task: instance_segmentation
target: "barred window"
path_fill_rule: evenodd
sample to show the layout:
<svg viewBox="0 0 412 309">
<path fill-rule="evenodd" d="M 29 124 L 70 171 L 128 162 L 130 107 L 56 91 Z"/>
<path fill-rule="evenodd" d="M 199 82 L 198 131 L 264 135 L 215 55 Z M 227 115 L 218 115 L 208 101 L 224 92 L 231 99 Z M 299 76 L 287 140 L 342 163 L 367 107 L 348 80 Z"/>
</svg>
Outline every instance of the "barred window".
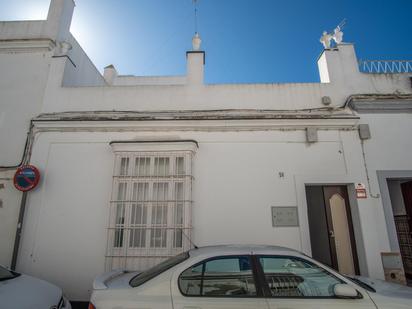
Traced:
<svg viewBox="0 0 412 309">
<path fill-rule="evenodd" d="M 157 264 L 170 257 L 190 249 L 191 225 L 191 202 L 192 179 L 191 170 L 193 151 L 158 152 L 115 152 L 115 165 L 113 179 L 112 199 L 110 203 L 110 214 L 108 232 L 108 241 L 106 259 L 106 270 L 122 267 L 129 269 L 144 270 Z"/>
</svg>

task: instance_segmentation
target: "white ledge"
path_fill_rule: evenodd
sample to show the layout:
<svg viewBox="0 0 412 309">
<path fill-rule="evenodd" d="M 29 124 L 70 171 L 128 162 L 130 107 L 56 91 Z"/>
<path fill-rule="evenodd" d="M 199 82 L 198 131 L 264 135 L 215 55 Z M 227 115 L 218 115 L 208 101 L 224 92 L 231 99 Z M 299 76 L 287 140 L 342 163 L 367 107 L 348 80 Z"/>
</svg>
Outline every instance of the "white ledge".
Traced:
<svg viewBox="0 0 412 309">
<path fill-rule="evenodd" d="M 115 141 L 109 142 L 114 152 L 160 152 L 189 151 L 195 153 L 198 147 L 198 143 L 194 140 L 168 140 L 161 139 L 157 140 L 135 140 Z"/>
<path fill-rule="evenodd" d="M 0 40 L 0 53 L 21 53 L 42 52 L 47 52 L 52 50 L 56 45 L 54 41 L 50 39 L 37 38 L 39 39 L 19 40 Z"/>
</svg>

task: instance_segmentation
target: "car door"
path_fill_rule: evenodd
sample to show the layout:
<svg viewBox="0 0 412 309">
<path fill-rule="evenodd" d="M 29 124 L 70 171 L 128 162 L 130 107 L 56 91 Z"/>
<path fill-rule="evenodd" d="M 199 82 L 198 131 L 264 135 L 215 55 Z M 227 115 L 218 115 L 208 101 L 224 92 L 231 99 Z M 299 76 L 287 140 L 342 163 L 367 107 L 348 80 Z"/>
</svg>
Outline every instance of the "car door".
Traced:
<svg viewBox="0 0 412 309">
<path fill-rule="evenodd" d="M 181 272 L 178 276 L 173 277 L 176 282 L 172 282 L 172 299 L 174 309 L 216 309 L 220 308 L 231 309 L 253 308 L 254 309 L 269 309 L 267 302 L 265 300 L 261 287 L 257 282 L 257 275 L 254 269 L 250 256 L 244 255 L 238 256 L 223 256 L 211 258 L 194 265 Z"/>
<path fill-rule="evenodd" d="M 368 295 L 363 289 L 356 287 L 359 298 L 349 299 L 337 298 L 334 293 L 334 286 L 337 284 L 347 283 L 318 265 L 308 260 L 299 257 L 289 256 L 261 256 L 257 256 L 257 270 L 264 278 L 264 289 L 270 309 L 327 309 L 334 308 L 369 309 L 376 308 Z M 353 287 L 356 286 L 349 284 Z"/>
</svg>

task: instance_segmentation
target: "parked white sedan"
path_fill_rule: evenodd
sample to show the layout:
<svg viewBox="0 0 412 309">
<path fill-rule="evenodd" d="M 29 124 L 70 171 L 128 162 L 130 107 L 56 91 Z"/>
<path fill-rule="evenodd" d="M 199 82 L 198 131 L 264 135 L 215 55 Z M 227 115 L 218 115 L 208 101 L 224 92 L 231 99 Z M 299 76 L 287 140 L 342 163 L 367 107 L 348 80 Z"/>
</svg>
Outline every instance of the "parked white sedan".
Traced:
<svg viewBox="0 0 412 309">
<path fill-rule="evenodd" d="M 0 309 L 71 309 L 71 306 L 68 300 L 64 297 L 60 288 L 50 283 L 43 280 L 22 274 L 17 273 L 0 266 Z"/>
<path fill-rule="evenodd" d="M 307 309 L 346 308 L 412 308 L 412 288 L 366 279 L 359 277 L 350 279 L 298 252 L 290 249 L 270 246 L 232 246 L 205 247 L 191 250 L 168 260 L 142 273 L 122 271 L 114 271 L 96 278 L 89 308 L 105 309 L 112 308 L 165 308 L 170 309 L 249 308 L 258 309 L 303 308 Z"/>
</svg>

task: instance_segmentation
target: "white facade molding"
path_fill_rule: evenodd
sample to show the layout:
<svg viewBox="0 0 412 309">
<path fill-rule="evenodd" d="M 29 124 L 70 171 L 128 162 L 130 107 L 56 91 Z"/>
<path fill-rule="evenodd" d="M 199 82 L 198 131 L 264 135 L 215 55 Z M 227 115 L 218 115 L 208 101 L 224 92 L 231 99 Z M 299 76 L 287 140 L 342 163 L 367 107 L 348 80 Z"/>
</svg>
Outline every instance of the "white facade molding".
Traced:
<svg viewBox="0 0 412 309">
<path fill-rule="evenodd" d="M 315 127 L 319 129 L 354 129 L 358 123 L 359 117 L 353 114 L 350 110 L 344 109 L 334 111 L 326 108 L 313 111 L 288 111 L 230 110 L 208 111 L 171 111 L 149 112 L 111 112 L 107 111 L 97 112 L 75 112 L 43 114 L 32 120 L 38 130 L 86 131 L 122 131 L 126 130 L 135 131 L 167 131 L 172 130 L 195 131 L 238 131 L 251 130 L 255 131 L 274 130 L 291 130 L 300 129 L 305 130 L 309 127 Z"/>
<path fill-rule="evenodd" d="M 178 121 L 84 121 L 49 121 L 45 122 L 37 120 L 33 120 L 37 131 L 54 131 L 77 132 L 91 131 L 100 132 L 139 131 L 164 132 L 176 130 L 179 131 L 198 131 L 219 132 L 242 131 L 291 130 L 305 130 L 309 127 L 315 127 L 319 129 L 352 130 L 357 130 L 358 117 L 346 119 L 295 119 L 251 120 L 210 120 L 200 121 L 196 120 Z"/>
<path fill-rule="evenodd" d="M 0 40 L 0 53 L 26 53 L 43 52 L 47 52 L 53 50 L 56 46 L 55 42 L 50 39 L 32 39 L 28 40 Z"/>
<path fill-rule="evenodd" d="M 160 139 L 156 140 L 137 140 L 113 141 L 109 143 L 115 153 L 120 152 L 178 152 L 189 151 L 195 153 L 198 148 L 198 143 L 194 140 L 165 140 Z"/>
<path fill-rule="evenodd" d="M 392 99 L 379 100 L 375 99 L 371 100 L 357 100 L 355 99 L 350 103 L 350 107 L 359 113 L 412 113 L 412 95 L 407 99 L 402 98 Z"/>
</svg>

